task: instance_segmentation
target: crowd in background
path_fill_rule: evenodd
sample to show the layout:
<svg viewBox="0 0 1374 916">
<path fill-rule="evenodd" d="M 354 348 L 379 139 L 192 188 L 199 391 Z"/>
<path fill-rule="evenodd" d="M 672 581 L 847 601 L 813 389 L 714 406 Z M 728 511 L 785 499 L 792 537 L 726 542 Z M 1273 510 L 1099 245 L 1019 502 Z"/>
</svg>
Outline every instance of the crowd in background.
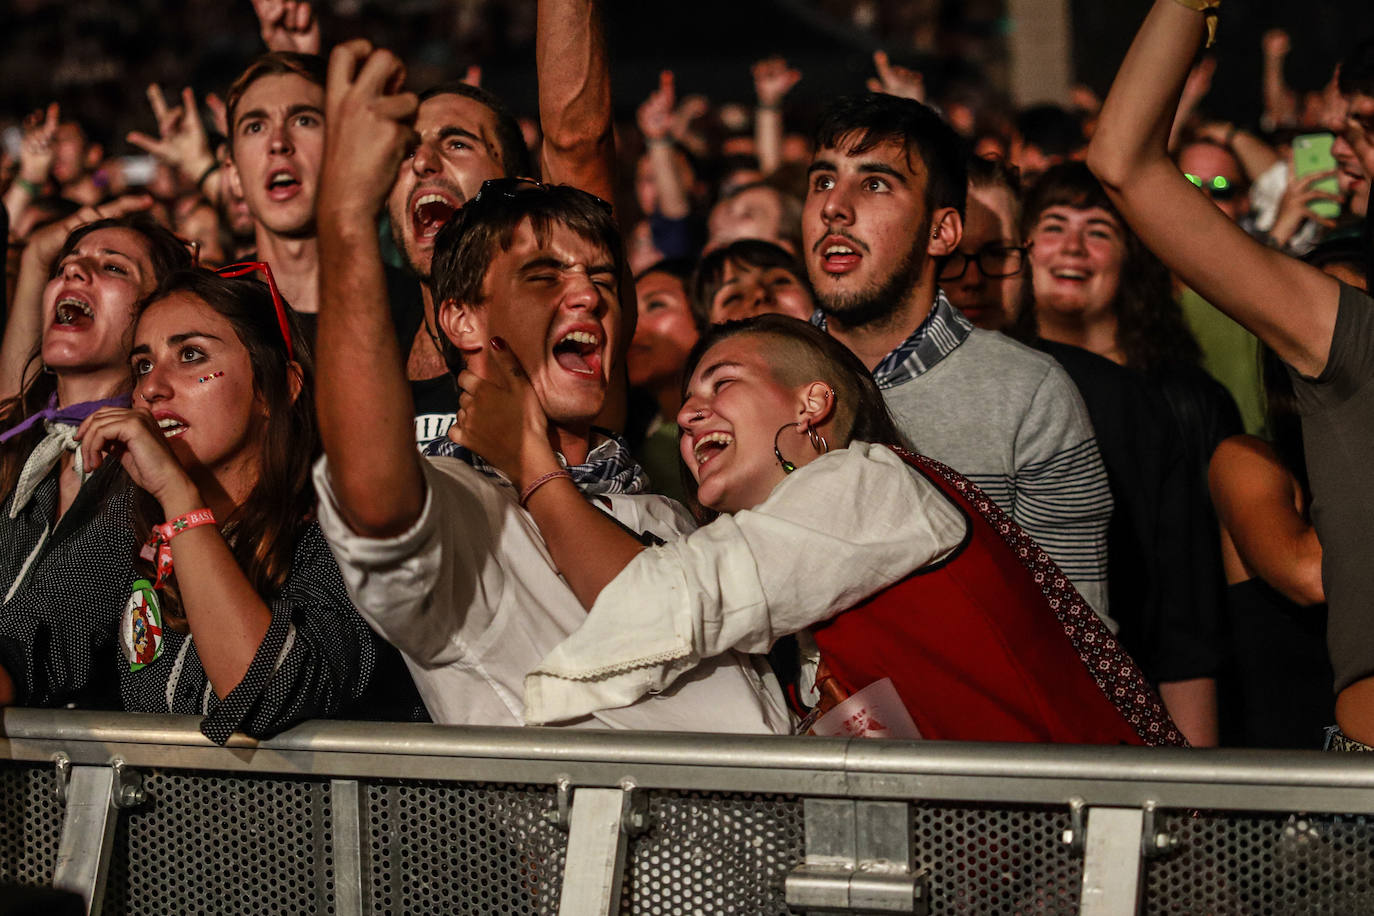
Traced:
<svg viewBox="0 0 1374 916">
<path fill-rule="evenodd" d="M 592 4 L 556 0 L 510 14 L 538 39 L 538 116 L 518 118 L 469 69 L 463 82 L 427 86 L 424 66 L 354 42 L 331 50 L 308 3 L 255 2 L 267 54 L 241 59 L 232 85 L 148 86 L 145 98 L 102 98 L 119 119 L 51 105 L 24 118 L 2 163 L 8 238 L 6 335 L 0 353 L 1 665 L 9 703 L 90 705 L 204 715 L 206 735 L 269 734 L 312 715 L 790 733 L 888 675 L 924 736 L 1320 748 L 1329 725 L 1351 747 L 1374 741 L 1374 638 L 1358 528 L 1367 493 L 1364 322 L 1372 248 L 1366 221 L 1374 156 L 1374 40 L 1334 50 L 1326 86 L 1298 93 L 1285 83 L 1286 33 L 1264 35 L 1258 124 L 1213 118 L 1214 59 L 1197 47 L 1215 4 L 1159 0 L 1106 102 L 1081 86 L 1068 104 L 1012 109 L 985 86 L 931 97 L 922 74 L 877 53 L 865 85 L 839 86 L 817 120 L 802 122 L 787 99 L 806 74 L 773 56 L 752 66 L 752 105 L 683 93 L 668 69 L 628 123 L 613 123 L 606 48 Z M 710 374 L 726 364 L 768 375 L 794 412 L 730 403 Z M 970 693 L 1018 697 L 970 716 L 989 731 L 963 733 L 910 697 L 925 688 L 967 713 Z M 550 302 L 552 331 L 495 321 L 507 275 L 515 297 Z M 856 641 L 889 636 L 911 653 L 875 667 L 854 659 Z M 901 618 L 924 601 L 945 615 L 992 620 L 975 633 Z M 137 110 L 146 126 L 125 138 L 144 155 L 117 157 L 107 131 Z M 904 681 L 895 671 L 918 654 L 960 678 Z M 1036 718 L 1020 692 L 1082 712 L 1078 723 Z M 865 637 L 858 608 L 899 601 Z M 799 516 L 803 479 L 827 520 Z M 649 622 L 660 602 L 667 631 L 656 655 Z M 799 595 L 781 582 L 810 574 Z"/>
</svg>

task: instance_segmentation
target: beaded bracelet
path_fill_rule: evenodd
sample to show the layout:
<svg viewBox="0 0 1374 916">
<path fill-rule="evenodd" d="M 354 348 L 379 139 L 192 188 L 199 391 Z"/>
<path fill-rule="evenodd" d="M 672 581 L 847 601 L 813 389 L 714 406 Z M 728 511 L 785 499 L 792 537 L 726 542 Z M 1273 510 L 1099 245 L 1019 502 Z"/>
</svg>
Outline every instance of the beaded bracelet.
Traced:
<svg viewBox="0 0 1374 916">
<path fill-rule="evenodd" d="M 220 164 L 217 160 L 209 166 L 201 175 L 195 183 L 196 188 L 203 194 L 204 192 L 204 184 L 210 176 L 220 169 Z"/>
<path fill-rule="evenodd" d="M 572 481 L 572 476 L 566 469 L 560 469 L 544 474 L 537 478 L 524 488 L 519 497 L 519 503 L 522 508 L 527 508 L 527 502 L 534 492 L 545 484 L 553 480 L 562 478 Z"/>
<path fill-rule="evenodd" d="M 168 522 L 153 526 L 149 539 L 140 552 L 142 559 L 155 562 L 156 576 L 153 585 L 154 589 L 159 588 L 171 572 L 173 564 L 170 541 L 179 534 L 197 527 L 216 524 L 213 513 L 208 508 L 191 511 Z"/>
</svg>

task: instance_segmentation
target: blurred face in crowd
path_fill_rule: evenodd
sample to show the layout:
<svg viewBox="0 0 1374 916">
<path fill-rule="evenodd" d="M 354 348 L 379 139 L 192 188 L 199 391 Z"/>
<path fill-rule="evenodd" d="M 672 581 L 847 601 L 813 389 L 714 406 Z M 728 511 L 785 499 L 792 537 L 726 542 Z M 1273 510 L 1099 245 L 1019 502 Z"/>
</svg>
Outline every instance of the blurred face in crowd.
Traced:
<svg viewBox="0 0 1374 916">
<path fill-rule="evenodd" d="M 1126 251 L 1122 226 L 1115 216 L 1102 208 L 1078 209 L 1061 205 L 1048 208 L 1039 217 L 1028 240 L 1036 311 L 1047 322 L 1085 324 L 1109 315 L 1118 290 Z"/>
<path fill-rule="evenodd" d="M 698 337 L 695 321 L 682 280 L 672 274 L 656 271 L 643 276 L 637 281 L 638 319 L 626 359 L 630 384 L 651 389 L 667 385 L 675 389 L 680 385 L 680 376 L 688 354 Z"/>
<path fill-rule="evenodd" d="M 914 288 L 927 261 L 931 221 L 924 197 L 927 176 L 921 159 L 896 142 L 883 142 L 860 154 L 847 151 L 858 138 L 846 135 L 836 147 L 820 149 L 812 160 L 803 217 L 803 244 L 807 270 L 819 307 L 851 326 L 866 324 L 889 314 Z"/>
<path fill-rule="evenodd" d="M 232 191 L 242 195 L 255 220 L 271 233 L 286 237 L 308 237 L 314 234 L 315 205 L 324 143 L 324 89 L 296 73 L 264 75 L 245 90 L 235 109 L 231 133 L 230 183 Z"/>
<path fill-rule="evenodd" d="M 782 195 L 775 189 L 763 185 L 745 189 L 719 202 L 712 210 L 708 220 L 709 241 L 707 249 L 720 247 L 740 238 L 760 239 L 778 244 L 791 251 L 794 245 L 785 239 L 783 223 L 784 215 Z"/>
<path fill-rule="evenodd" d="M 89 232 L 60 260 L 44 292 L 42 356 L 45 365 L 58 374 L 105 373 L 127 380 L 127 362 L 131 330 L 138 301 L 154 289 L 156 282 L 146 239 L 135 231 L 117 226 Z"/>
<path fill-rule="evenodd" d="M 78 180 L 98 166 L 102 152 L 100 146 L 89 144 L 83 131 L 79 125 L 73 122 L 60 123 L 53 139 L 51 175 L 61 185 L 66 185 Z"/>
<path fill-rule="evenodd" d="M 1332 106 L 1327 126 L 1335 135 L 1332 152 L 1337 164 L 1340 191 L 1349 197 L 1349 208 L 1356 216 L 1365 217 L 1368 211 L 1370 192 L 1370 176 L 1356 151 L 1356 147 L 1374 143 L 1374 97 L 1359 92 L 1341 97 L 1341 102 Z"/>
<path fill-rule="evenodd" d="M 1206 193 L 1216 206 L 1234 222 L 1248 211 L 1249 197 L 1244 193 L 1245 177 L 1238 160 L 1229 150 L 1212 143 L 1194 143 L 1187 146 L 1179 153 L 1178 167 Z"/>
<path fill-rule="evenodd" d="M 403 161 L 387 203 L 394 240 L 412 270 L 424 279 L 429 279 L 435 236 L 463 203 L 475 196 L 484 181 L 505 176 L 496 129 L 496 113 L 474 98 L 447 93 L 427 98 L 419 107 L 415 127 L 420 140 Z"/>
<path fill-rule="evenodd" d="M 542 241 L 527 218 L 515 231 L 508 249 L 497 248 L 483 281 L 481 303 L 461 305 L 450 300 L 441 304 L 439 318 L 443 330 L 475 365 L 493 336 L 503 337 L 521 364 L 548 418 L 569 431 L 590 433 L 590 425 L 603 406 L 621 325 L 616 262 L 608 250 L 560 223 L 555 223 Z"/>
<path fill-rule="evenodd" d="M 979 187 L 971 185 L 968 196 L 963 235 L 956 254 L 946 260 L 938 277 L 940 285 L 950 299 L 975 325 L 990 330 L 999 330 L 1011 321 L 1021 297 L 1024 280 L 1024 258 L 1019 246 L 1015 204 L 1011 190 L 1002 186 Z"/>
<path fill-rule="evenodd" d="M 760 267 L 729 258 L 723 266 L 720 285 L 711 302 L 708 318 L 711 324 L 743 319 L 766 313 L 779 313 L 803 320 L 809 320 L 815 307 L 812 297 L 800 279 L 785 267 L 775 266 Z"/>
</svg>

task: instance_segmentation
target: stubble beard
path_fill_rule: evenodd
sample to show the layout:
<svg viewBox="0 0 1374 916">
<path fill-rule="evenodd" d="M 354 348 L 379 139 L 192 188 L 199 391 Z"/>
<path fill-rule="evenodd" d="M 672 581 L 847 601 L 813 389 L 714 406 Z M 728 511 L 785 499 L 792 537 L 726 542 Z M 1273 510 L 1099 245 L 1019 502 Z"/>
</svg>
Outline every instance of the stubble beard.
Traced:
<svg viewBox="0 0 1374 916">
<path fill-rule="evenodd" d="M 885 278 L 868 288 L 840 294 L 828 294 L 816 289 L 816 300 L 822 312 L 828 317 L 849 328 L 864 328 L 879 324 L 892 315 L 918 281 L 928 257 L 928 253 L 919 239 L 901 263 Z"/>
</svg>

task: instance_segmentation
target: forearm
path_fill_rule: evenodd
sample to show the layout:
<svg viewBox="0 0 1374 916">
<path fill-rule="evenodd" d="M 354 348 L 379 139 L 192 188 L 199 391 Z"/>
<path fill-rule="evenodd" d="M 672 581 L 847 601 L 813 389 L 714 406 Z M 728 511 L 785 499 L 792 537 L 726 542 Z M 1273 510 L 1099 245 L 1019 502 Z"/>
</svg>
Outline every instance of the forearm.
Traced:
<svg viewBox="0 0 1374 916">
<path fill-rule="evenodd" d="M 571 184 L 610 202 L 614 200 L 615 155 L 612 116 L 611 82 L 599 4 L 592 0 L 542 0 L 538 3 L 536 53 L 544 181 L 551 183 Z"/>
<path fill-rule="evenodd" d="M 587 500 L 570 480 L 556 479 L 540 487 L 527 501 L 527 507 L 538 526 L 558 570 L 584 607 L 590 609 L 603 588 L 623 570 L 645 546 Z"/>
<path fill-rule="evenodd" d="M 650 140 L 648 152 L 654 182 L 658 190 L 659 200 L 658 215 L 668 219 L 685 219 L 690 213 L 690 203 L 687 193 L 681 182 L 676 161 L 676 153 L 670 140 Z"/>
<path fill-rule="evenodd" d="M 1262 91 L 1265 115 L 1269 120 L 1273 128 L 1290 126 L 1296 121 L 1292 95 L 1286 85 L 1283 72 L 1283 58 L 1267 58 L 1263 65 Z"/>
<path fill-rule="evenodd" d="M 1184 681 L 1166 682 L 1159 684 L 1159 692 L 1167 710 L 1184 736 L 1193 747 L 1215 747 L 1218 743 L 1218 716 L 1215 678 L 1198 678 Z"/>
<path fill-rule="evenodd" d="M 1088 153 L 1088 164 L 1104 185 L 1124 191 L 1144 164 L 1168 158 L 1167 141 L 1177 110 L 1180 93 L 1205 30 L 1204 17 L 1172 0 L 1157 0 L 1122 63 L 1103 108 Z"/>
<path fill-rule="evenodd" d="M 8 215 L 10 226 L 15 225 L 35 196 L 20 180 L 16 179 L 5 193 L 3 203 Z"/>
<path fill-rule="evenodd" d="M 375 228 L 369 215 L 334 212 L 322 208 L 319 216 L 320 312 L 316 356 L 317 414 L 334 490 L 343 517 L 356 533 L 377 537 L 398 534 L 412 525 L 423 509 L 425 486 L 414 441 L 413 402 L 390 318 L 382 264 Z"/>
<path fill-rule="evenodd" d="M 36 263 L 26 252 L 22 259 L 20 271 L 7 319 L 3 340 L 0 344 L 0 398 L 10 398 L 20 392 L 25 367 L 40 341 L 42 332 L 42 295 L 47 282 L 47 265 Z"/>
<path fill-rule="evenodd" d="M 1237 128 L 1232 135 L 1229 147 L 1239 161 L 1247 177 L 1252 181 L 1273 166 L 1280 158 L 1273 148 L 1252 133 Z"/>
<path fill-rule="evenodd" d="M 777 105 L 760 105 L 755 110 L 755 135 L 756 147 L 760 168 L 764 175 L 771 175 L 782 163 L 782 149 L 784 126 L 781 108 Z"/>
</svg>

